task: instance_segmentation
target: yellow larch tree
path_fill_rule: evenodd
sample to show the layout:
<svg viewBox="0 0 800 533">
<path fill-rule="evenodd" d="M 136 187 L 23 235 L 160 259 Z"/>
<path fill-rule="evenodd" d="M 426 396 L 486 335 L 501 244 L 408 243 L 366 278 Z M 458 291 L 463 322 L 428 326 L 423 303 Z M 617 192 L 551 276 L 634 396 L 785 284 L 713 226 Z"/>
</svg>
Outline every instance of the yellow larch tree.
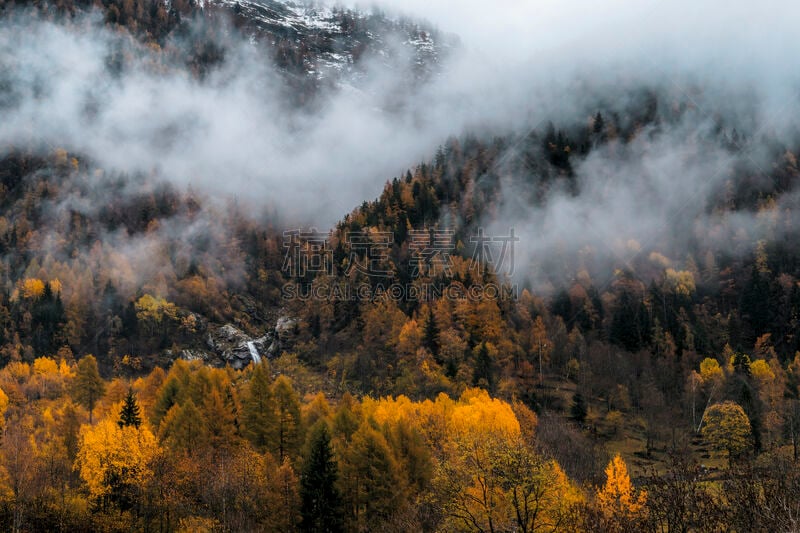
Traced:
<svg viewBox="0 0 800 533">
<path fill-rule="evenodd" d="M 156 438 L 145 424 L 139 427 L 131 426 L 120 427 L 110 416 L 93 426 L 83 426 L 81 430 L 80 445 L 76 460 L 76 466 L 82 479 L 86 484 L 92 497 L 105 503 L 112 500 L 122 492 L 132 491 L 135 493 L 141 490 L 154 474 L 149 464 L 159 450 Z"/>
<path fill-rule="evenodd" d="M 44 292 L 45 285 L 43 281 L 37 278 L 26 278 L 22 283 L 22 296 L 26 299 L 35 299 L 41 297 Z"/>
<path fill-rule="evenodd" d="M 596 494 L 596 501 L 599 509 L 605 519 L 614 524 L 629 524 L 634 522 L 644 514 L 646 510 L 645 506 L 647 498 L 646 490 L 636 490 L 631 481 L 625 462 L 618 453 L 606 467 L 605 472 L 607 479 L 604 485 Z"/>
<path fill-rule="evenodd" d="M 10 402 L 9 398 L 3 390 L 4 389 L 0 388 L 0 435 L 5 428 L 5 414 L 8 408 Z"/>
<path fill-rule="evenodd" d="M 41 357 L 36 359 L 33 364 L 33 376 L 32 381 L 34 385 L 38 390 L 41 397 L 47 397 L 51 396 L 56 397 L 62 393 L 63 376 L 59 371 L 59 367 L 55 360 L 48 357 Z"/>
</svg>

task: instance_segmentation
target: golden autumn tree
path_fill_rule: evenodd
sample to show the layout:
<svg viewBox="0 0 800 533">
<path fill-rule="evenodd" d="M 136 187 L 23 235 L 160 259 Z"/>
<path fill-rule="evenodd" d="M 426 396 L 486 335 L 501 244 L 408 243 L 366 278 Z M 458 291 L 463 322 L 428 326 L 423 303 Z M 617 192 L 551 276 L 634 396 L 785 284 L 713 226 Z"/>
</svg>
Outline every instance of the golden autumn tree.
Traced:
<svg viewBox="0 0 800 533">
<path fill-rule="evenodd" d="M 242 407 L 242 434 L 258 449 L 263 451 L 269 449 L 276 440 L 275 436 L 278 420 L 276 409 L 276 402 L 272 391 L 271 380 L 266 365 L 262 364 L 254 367 L 243 396 Z"/>
<path fill-rule="evenodd" d="M 206 427 L 208 431 L 209 442 L 214 449 L 219 450 L 224 450 L 231 446 L 235 443 L 237 430 L 236 426 L 235 413 L 232 406 L 226 400 L 227 395 L 223 396 L 219 389 L 215 387 L 206 396 L 200 409 L 206 422 Z M 192 444 L 187 442 L 187 446 Z"/>
<path fill-rule="evenodd" d="M 276 423 L 273 447 L 277 453 L 278 460 L 282 463 L 287 456 L 296 456 L 299 451 L 299 444 L 302 440 L 301 429 L 300 402 L 297 394 L 292 386 L 291 380 L 284 375 L 280 375 L 272 385 L 272 395 L 274 403 Z"/>
<path fill-rule="evenodd" d="M 4 432 L 2 446 L 0 450 L 0 500 L 4 506 L 10 507 L 13 517 L 14 529 L 19 531 L 26 510 L 40 491 L 41 487 L 37 479 L 37 467 L 33 436 L 34 422 L 32 415 L 17 416 Z"/>
<path fill-rule="evenodd" d="M 103 396 L 106 386 L 100 375 L 95 357 L 91 355 L 86 355 L 78 361 L 76 377 L 73 382 L 73 395 L 76 401 L 87 409 L 89 413 L 89 422 L 92 423 L 93 417 L 93 412 L 96 404 Z"/>
<path fill-rule="evenodd" d="M 666 268 L 664 275 L 664 287 L 670 292 L 679 296 L 690 297 L 695 291 L 695 282 L 694 275 L 689 271 L 677 271 L 671 268 Z"/>
<path fill-rule="evenodd" d="M 135 306 L 137 319 L 152 333 L 161 329 L 167 320 L 177 320 L 177 307 L 163 298 L 155 297 L 149 294 L 145 294 L 136 301 Z"/>
<path fill-rule="evenodd" d="M 530 343 L 532 355 L 536 358 L 539 377 L 539 385 L 543 386 L 543 371 L 544 365 L 548 363 L 550 359 L 550 355 L 552 351 L 552 343 L 548 337 L 548 333 L 543 320 L 539 315 L 534 322 L 531 331 Z"/>
<path fill-rule="evenodd" d="M 750 446 L 751 425 L 748 417 L 740 405 L 731 401 L 714 404 L 709 408 L 705 416 L 705 424 L 702 430 L 702 435 L 718 450 L 728 452 L 729 465 L 733 458 L 745 451 Z"/>
<path fill-rule="evenodd" d="M 388 443 L 382 433 L 373 428 L 366 420 L 353 435 L 348 447 L 343 453 L 340 483 L 346 511 L 345 519 L 354 530 L 359 531 L 365 528 L 376 528 L 390 520 L 399 509 L 407 495 L 407 488 L 398 464 Z"/>
<path fill-rule="evenodd" d="M 758 395 L 764 409 L 762 415 L 763 424 L 762 443 L 767 446 L 779 443 L 785 422 L 784 413 L 786 411 L 784 395 L 786 388 L 786 373 L 776 356 L 767 360 L 761 359 L 754 360 L 751 365 L 751 374 L 758 390 Z"/>
<path fill-rule="evenodd" d="M 400 354 L 405 357 L 413 357 L 422 344 L 424 332 L 415 319 L 409 319 L 402 327 L 398 335 L 398 340 L 397 349 Z"/>
<path fill-rule="evenodd" d="M 718 361 L 712 358 L 704 358 L 699 365 L 699 372 L 693 370 L 687 380 L 687 389 L 691 397 L 692 425 L 695 431 L 699 433 L 704 422 L 709 407 L 718 394 L 724 383 L 725 379 L 725 375 L 723 369 Z M 705 396 L 706 404 L 704 409 L 702 409 L 699 423 L 697 420 L 697 396 L 700 392 Z"/>
<path fill-rule="evenodd" d="M 82 504 L 75 505 L 77 500 L 81 502 L 86 499 L 72 481 L 74 477 L 74 461 L 77 448 L 77 441 L 80 424 L 74 405 L 67 399 L 63 405 L 54 405 L 45 407 L 30 440 L 30 447 L 27 451 L 31 456 L 34 466 L 33 474 L 38 481 L 38 497 L 49 506 L 52 512 L 62 516 L 81 512 Z"/>
<path fill-rule="evenodd" d="M 407 322 L 407 317 L 394 301 L 390 300 L 380 301 L 364 304 L 362 312 L 363 326 L 361 330 L 361 343 L 358 350 L 359 354 L 355 362 L 353 370 L 353 378 L 359 380 L 365 384 L 369 383 L 374 390 L 386 390 L 389 380 L 389 373 L 396 367 L 398 358 L 397 345 L 402 327 Z"/>
<path fill-rule="evenodd" d="M 582 493 L 572 484 L 556 462 L 545 460 L 532 447 L 532 435 L 536 426 L 534 414 L 517 409 L 525 417 L 522 425 L 512 406 L 500 400 L 491 398 L 487 392 L 477 389 L 468 389 L 456 402 L 441 394 L 434 403 L 424 401 L 417 409 L 423 430 L 432 437 L 431 446 L 442 451 L 435 454 L 437 460 L 433 489 L 445 515 L 445 527 L 460 531 L 553 531 L 568 530 L 575 527 L 571 520 L 574 508 L 584 499 Z"/>
<path fill-rule="evenodd" d="M 723 371 L 718 361 L 712 358 L 706 358 L 699 364 L 700 374 L 704 382 L 712 382 L 724 379 Z"/>
<path fill-rule="evenodd" d="M 331 406 L 323 392 L 318 392 L 315 394 L 305 396 L 305 402 L 301 408 L 301 419 L 305 428 L 310 428 L 316 424 L 320 419 L 329 420 L 332 414 Z"/>
<path fill-rule="evenodd" d="M 185 453 L 190 456 L 205 450 L 210 440 L 210 433 L 203 416 L 192 400 L 188 400 L 182 404 L 176 404 L 172 406 L 164 417 L 159 427 L 159 439 L 165 447 L 177 453 Z"/>
<path fill-rule="evenodd" d="M 43 295 L 45 287 L 45 283 L 41 279 L 35 278 L 28 278 L 21 282 L 21 290 L 23 298 L 28 299 L 37 299 Z"/>
<path fill-rule="evenodd" d="M 642 519 L 646 510 L 647 493 L 643 490 L 636 490 L 631 481 L 625 462 L 618 453 L 606 466 L 605 473 L 607 478 L 605 484 L 596 494 L 596 500 L 598 508 L 609 530 L 627 531 Z"/>
<path fill-rule="evenodd" d="M 144 487 L 153 475 L 150 462 L 159 450 L 155 437 L 146 425 L 138 426 L 119 426 L 110 416 L 94 426 L 84 426 L 81 431 L 81 439 L 76 462 L 81 479 L 86 483 L 91 497 L 98 501 L 104 507 L 113 504 L 123 509 L 130 508 L 138 503 Z"/>
<path fill-rule="evenodd" d="M 5 416 L 6 410 L 8 409 L 9 403 L 9 398 L 1 388 L 0 390 L 0 416 Z"/>
<path fill-rule="evenodd" d="M 0 387 L 0 433 L 1 435 L 5 428 L 5 415 L 8 408 L 10 402 L 9 398 L 4 391 Z"/>
<path fill-rule="evenodd" d="M 32 383 L 38 389 L 39 393 L 42 397 L 56 397 L 60 395 L 63 387 L 64 377 L 59 368 L 59 366 L 53 359 L 46 357 L 41 357 L 34 360 Z"/>
<path fill-rule="evenodd" d="M 504 489 L 504 497 L 509 503 L 514 530 L 524 533 L 535 532 L 554 532 L 575 528 L 571 522 L 573 511 L 583 500 L 583 496 L 579 489 L 572 484 L 555 460 L 546 461 L 521 439 L 516 440 L 492 451 L 493 464 L 498 470 L 501 483 Z"/>
<path fill-rule="evenodd" d="M 423 491 L 428 488 L 433 474 L 433 463 L 430 449 L 427 446 L 419 426 L 416 422 L 405 417 L 399 417 L 394 425 L 384 425 L 384 431 L 397 459 L 401 470 L 405 476 L 409 486 L 416 490 Z"/>
</svg>

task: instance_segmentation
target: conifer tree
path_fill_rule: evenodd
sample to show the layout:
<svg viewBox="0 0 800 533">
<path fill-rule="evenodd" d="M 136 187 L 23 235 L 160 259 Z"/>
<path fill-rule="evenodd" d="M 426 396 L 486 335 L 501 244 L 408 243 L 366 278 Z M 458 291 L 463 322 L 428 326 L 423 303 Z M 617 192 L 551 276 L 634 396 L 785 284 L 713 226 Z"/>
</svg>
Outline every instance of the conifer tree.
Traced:
<svg viewBox="0 0 800 533">
<path fill-rule="evenodd" d="M 587 414 L 587 406 L 585 400 L 580 392 L 576 392 L 573 397 L 573 402 L 570 409 L 570 413 L 572 418 L 577 422 L 582 423 L 585 421 Z"/>
<path fill-rule="evenodd" d="M 483 387 L 492 392 L 494 387 L 494 372 L 491 357 L 486 343 L 484 341 L 477 349 L 476 357 L 473 375 L 473 385 Z"/>
<path fill-rule="evenodd" d="M 258 449 L 264 451 L 271 447 L 277 439 L 278 418 L 276 410 L 276 405 L 271 386 L 271 380 L 267 372 L 265 363 L 254 367 L 248 388 L 242 404 L 242 428 L 244 436 Z"/>
<path fill-rule="evenodd" d="M 426 323 L 424 335 L 424 343 L 434 357 L 439 361 L 439 330 L 435 320 L 435 316 L 432 309 L 431 309 Z"/>
<path fill-rule="evenodd" d="M 300 484 L 301 508 L 301 530 L 309 532 L 322 532 L 335 533 L 343 531 L 342 518 L 342 503 L 341 496 L 337 487 L 338 469 L 334 458 L 327 423 L 323 420 L 319 420 L 312 428 L 309 441 L 309 445 L 304 463 Z"/>
<path fill-rule="evenodd" d="M 129 388 L 129 390 L 122 407 L 120 414 L 120 419 L 118 422 L 119 427 L 133 426 L 137 428 L 141 425 L 140 409 L 136 401 L 134 393 L 132 388 Z"/>
<path fill-rule="evenodd" d="M 78 366 L 73 388 L 73 395 L 76 401 L 89 411 L 89 422 L 92 423 L 93 410 L 97 402 L 102 396 L 105 390 L 105 385 L 100 375 L 95 357 L 91 355 L 86 355 L 78 361 Z"/>
</svg>

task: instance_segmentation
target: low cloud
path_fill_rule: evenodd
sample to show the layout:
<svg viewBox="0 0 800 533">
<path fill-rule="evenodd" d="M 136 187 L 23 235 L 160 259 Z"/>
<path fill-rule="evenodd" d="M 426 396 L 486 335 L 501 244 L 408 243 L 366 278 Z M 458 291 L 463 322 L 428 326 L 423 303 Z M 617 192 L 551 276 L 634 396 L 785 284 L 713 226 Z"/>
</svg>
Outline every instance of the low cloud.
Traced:
<svg viewBox="0 0 800 533">
<path fill-rule="evenodd" d="M 543 127 L 549 120 L 561 125 L 584 124 L 597 110 L 624 110 L 636 105 L 643 88 L 656 94 L 663 113 L 673 104 L 690 105 L 694 112 L 642 135 L 629 146 L 608 145 L 573 163 L 581 194 L 552 193 L 544 206 L 519 202 L 527 195 L 509 183 L 498 225 L 516 225 L 526 233 L 526 265 L 563 247 L 605 249 L 619 259 L 632 239 L 643 245 L 668 242 L 677 256 L 689 242 L 738 231 L 728 224 L 756 227 L 744 214 L 723 220 L 707 212 L 708 200 L 741 165 L 751 165 L 753 174 L 772 164 L 773 152 L 758 143 L 766 137 L 797 143 L 798 72 L 791 68 L 795 59 L 795 26 L 800 6 L 787 2 L 760 4 L 758 9 L 715 1 L 699 4 L 688 2 L 572 2 L 434 2 L 382 0 L 376 4 L 383 10 L 426 18 L 443 31 L 459 34 L 462 45 L 443 60 L 441 71 L 425 82 L 409 83 L 410 72 L 368 62 L 358 86 L 344 85 L 324 93 L 312 112 L 297 109 L 288 101 L 282 79 L 261 49 L 229 30 L 225 62 L 202 81 L 173 66 L 159 64 L 159 56 L 138 50 L 121 74 L 107 68 L 111 49 L 134 49 L 129 40 L 89 18 L 67 26 L 24 17 L 7 18 L 0 25 L 0 56 L 4 64 L 0 148 L 28 141 L 87 155 L 105 168 L 132 173 L 153 173 L 181 187 L 189 186 L 215 197 L 233 197 L 256 218 L 266 210 L 277 209 L 290 221 L 327 228 L 364 200 L 376 197 L 387 180 L 430 156 L 447 137 L 473 131 L 486 136 Z M 751 134 L 748 151 L 731 153 L 710 132 L 719 125 Z M 779 205 L 791 210 L 793 195 L 779 200 Z M 703 236 L 698 227 L 726 228 Z"/>
</svg>

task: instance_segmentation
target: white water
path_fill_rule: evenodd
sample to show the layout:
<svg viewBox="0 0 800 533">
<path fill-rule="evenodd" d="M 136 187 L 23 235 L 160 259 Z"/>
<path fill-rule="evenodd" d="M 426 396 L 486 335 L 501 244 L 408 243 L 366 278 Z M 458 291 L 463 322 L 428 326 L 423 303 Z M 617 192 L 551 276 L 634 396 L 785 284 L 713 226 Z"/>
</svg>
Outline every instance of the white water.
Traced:
<svg viewBox="0 0 800 533">
<path fill-rule="evenodd" d="M 262 360 L 261 357 L 256 348 L 253 341 L 248 341 L 247 344 L 249 350 L 254 363 L 255 364 L 260 364 Z"/>
</svg>

